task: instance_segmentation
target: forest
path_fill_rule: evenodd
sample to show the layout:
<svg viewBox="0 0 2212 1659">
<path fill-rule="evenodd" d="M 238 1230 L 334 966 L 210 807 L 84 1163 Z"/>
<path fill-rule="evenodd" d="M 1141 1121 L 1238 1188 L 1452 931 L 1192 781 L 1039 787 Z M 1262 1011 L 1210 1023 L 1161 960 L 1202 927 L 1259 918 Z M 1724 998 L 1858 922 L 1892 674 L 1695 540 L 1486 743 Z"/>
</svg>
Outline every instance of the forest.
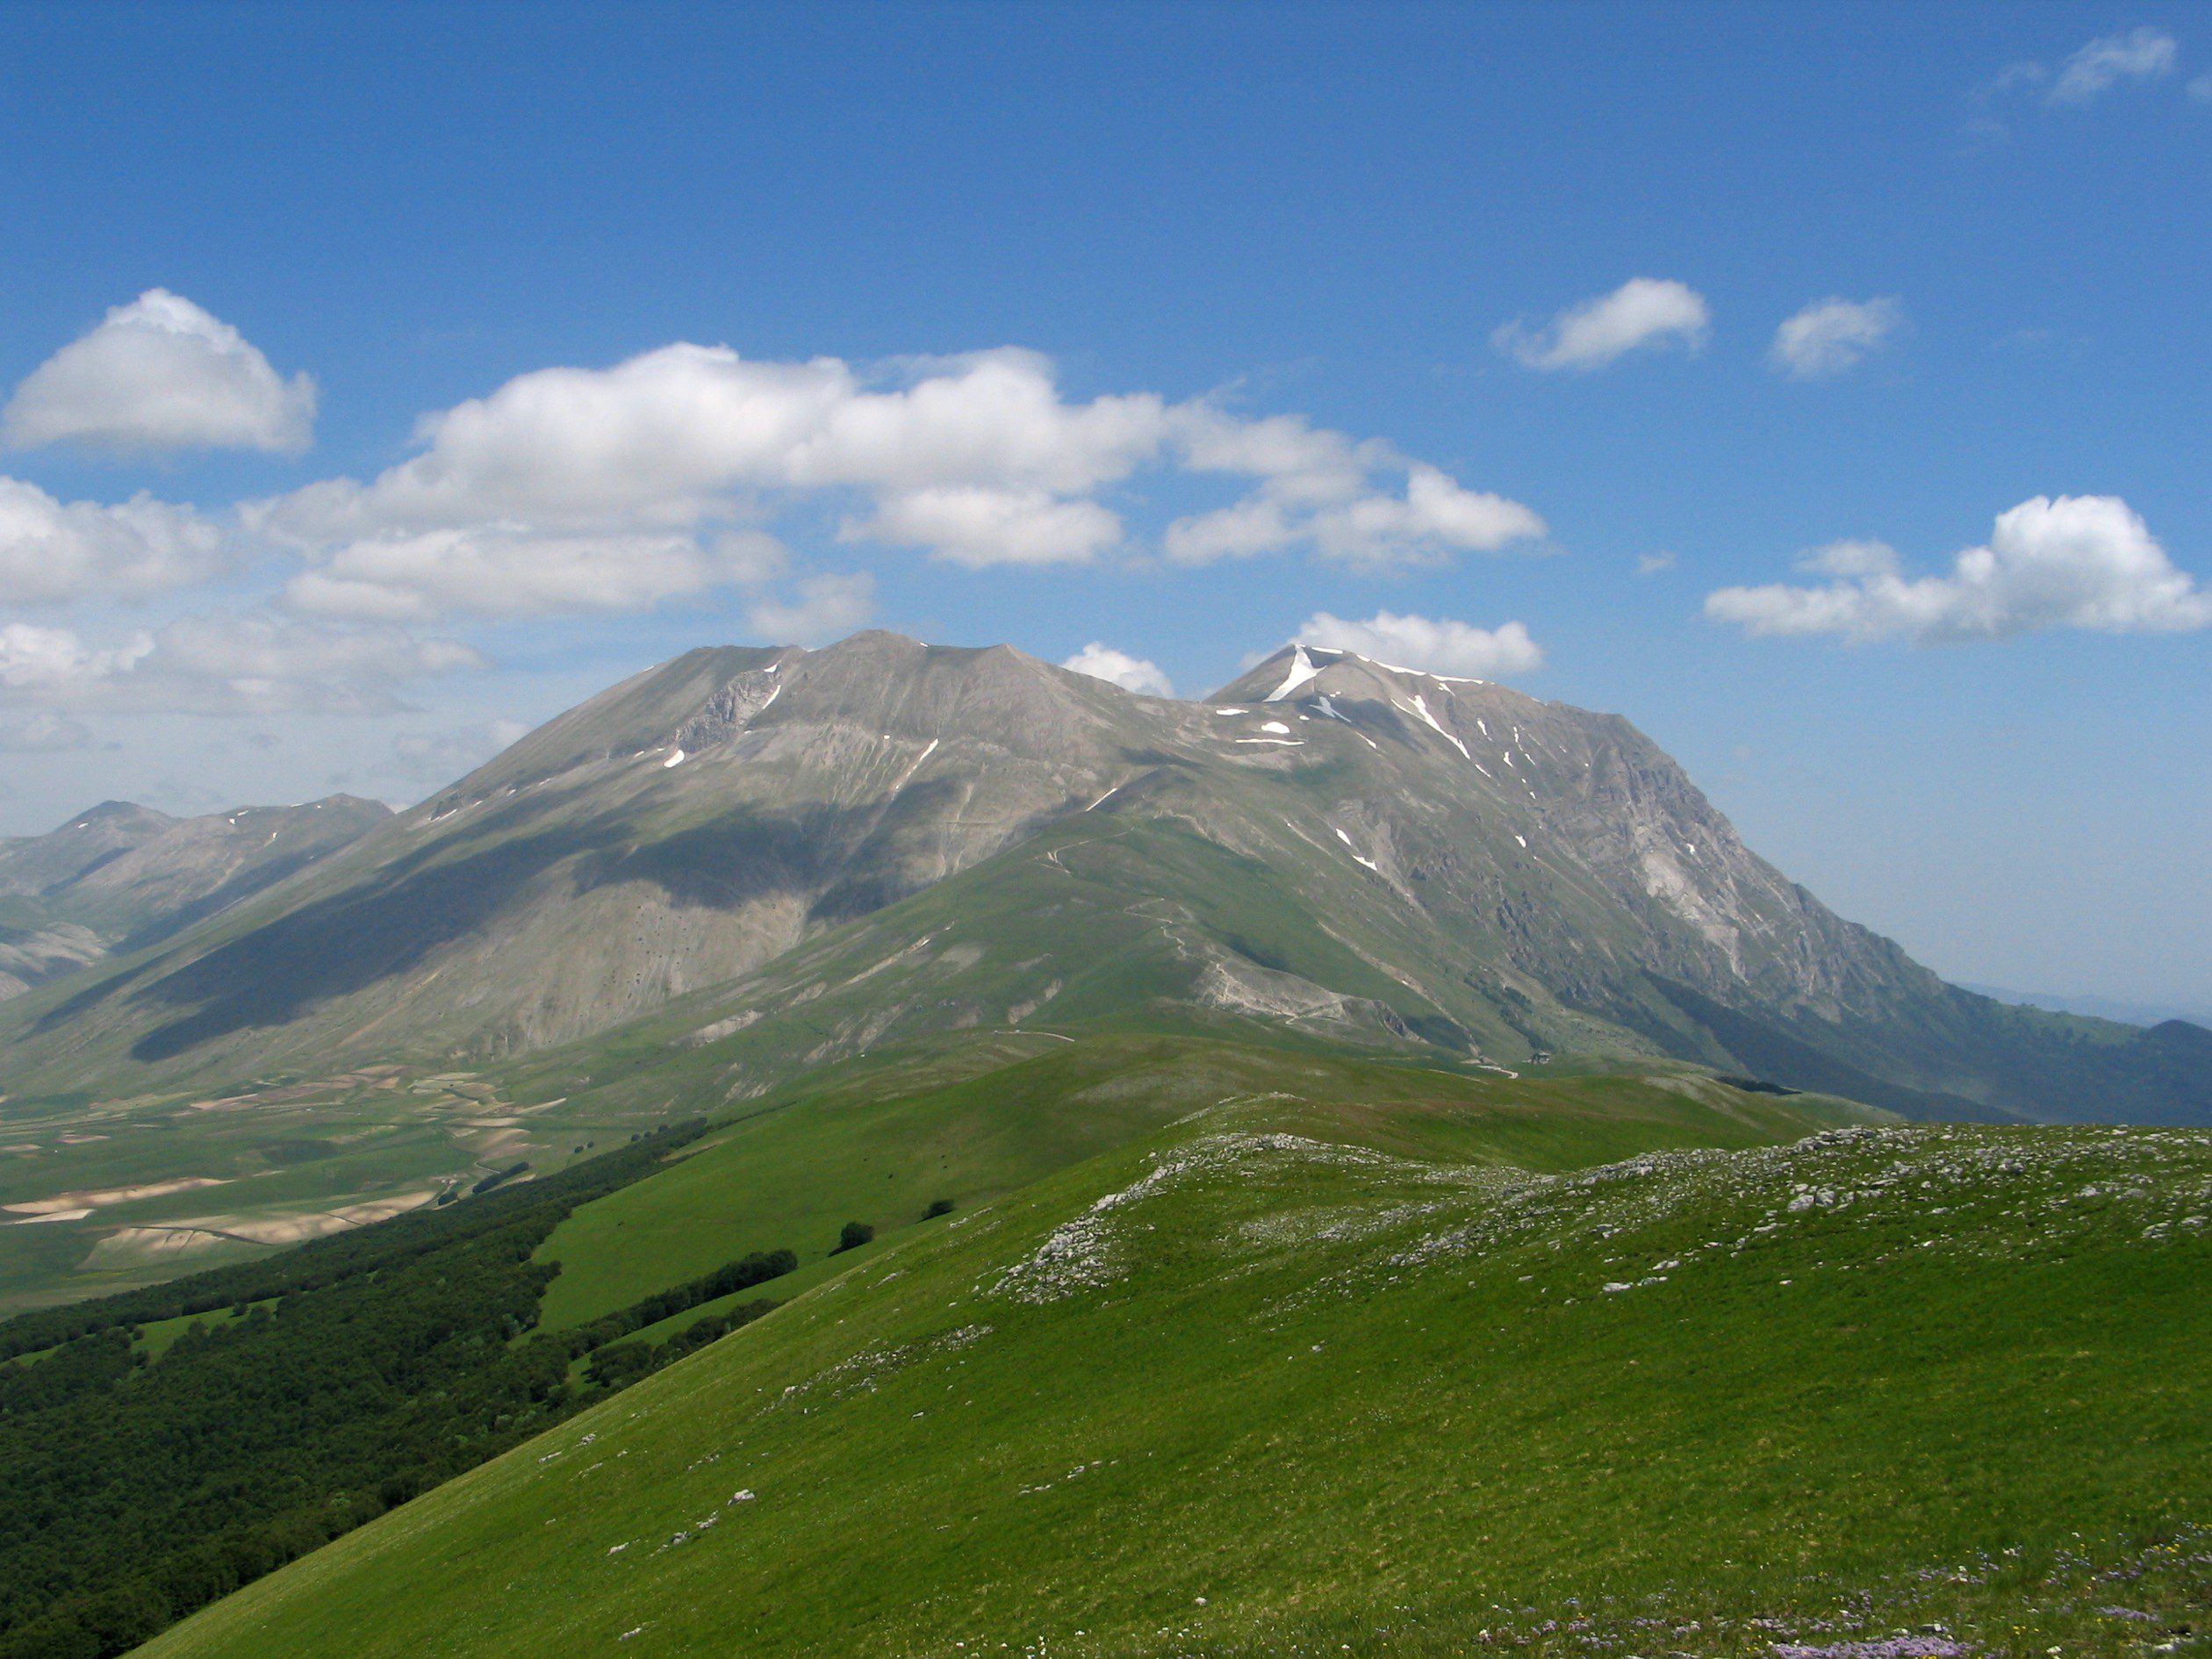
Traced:
<svg viewBox="0 0 2212 1659">
<path fill-rule="evenodd" d="M 676 1315 L 780 1276 L 797 1265 L 790 1250 L 755 1254 L 572 1331 L 536 1332 L 541 1296 L 560 1268 L 533 1253 L 572 1210 L 650 1173 L 703 1131 L 697 1124 L 667 1127 L 543 1180 L 507 1182 L 462 1202 L 150 1289 L 17 1318 L 0 1332 L 0 1659 L 110 1659 L 211 1601 L 509 1447 L 776 1305 L 759 1298 L 711 1313 L 660 1342 L 621 1340 Z"/>
</svg>

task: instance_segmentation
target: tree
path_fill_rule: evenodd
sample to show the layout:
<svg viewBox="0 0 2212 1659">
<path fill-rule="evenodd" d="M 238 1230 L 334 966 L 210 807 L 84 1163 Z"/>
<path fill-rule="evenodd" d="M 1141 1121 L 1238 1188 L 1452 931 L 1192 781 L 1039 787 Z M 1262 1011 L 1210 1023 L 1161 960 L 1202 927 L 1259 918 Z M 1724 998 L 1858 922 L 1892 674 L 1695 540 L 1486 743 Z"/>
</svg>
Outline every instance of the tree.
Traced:
<svg viewBox="0 0 2212 1659">
<path fill-rule="evenodd" d="M 849 1221 L 843 1226 L 837 1248 L 840 1253 L 859 1247 L 872 1241 L 875 1235 L 875 1230 L 871 1224 L 857 1221 Z"/>
</svg>

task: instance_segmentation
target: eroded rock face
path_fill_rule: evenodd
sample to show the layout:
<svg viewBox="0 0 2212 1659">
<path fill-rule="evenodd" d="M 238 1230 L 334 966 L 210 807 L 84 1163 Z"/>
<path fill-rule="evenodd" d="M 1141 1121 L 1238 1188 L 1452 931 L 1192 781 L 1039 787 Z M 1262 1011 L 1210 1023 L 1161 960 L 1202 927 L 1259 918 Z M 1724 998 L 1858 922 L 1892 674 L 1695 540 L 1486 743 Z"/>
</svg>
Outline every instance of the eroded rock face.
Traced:
<svg viewBox="0 0 2212 1659">
<path fill-rule="evenodd" d="M 1650 969 L 1711 992 L 1815 1005 L 1876 993 L 1896 978 L 1903 959 L 1885 942 L 1840 920 L 1753 852 L 1676 764 L 1622 719 L 1536 700 L 1498 685 L 1389 668 L 1347 653 L 1304 648 L 1264 664 L 1217 694 L 1220 703 L 1304 712 L 1308 727 L 1325 718 L 1369 739 L 1368 763 L 1340 801 L 1350 853 L 1365 853 L 1416 902 L 1441 920 L 1494 928 L 1512 966 L 1548 983 L 1581 981 L 1592 993 L 1609 972 Z"/>
</svg>

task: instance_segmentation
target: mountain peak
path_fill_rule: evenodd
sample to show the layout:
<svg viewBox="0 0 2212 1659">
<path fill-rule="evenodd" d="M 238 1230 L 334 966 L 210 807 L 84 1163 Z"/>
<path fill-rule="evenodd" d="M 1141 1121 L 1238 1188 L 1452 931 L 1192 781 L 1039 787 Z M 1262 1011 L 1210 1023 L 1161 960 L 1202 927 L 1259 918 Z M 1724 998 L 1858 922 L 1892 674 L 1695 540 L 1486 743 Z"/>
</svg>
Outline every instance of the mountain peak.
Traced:
<svg viewBox="0 0 2212 1659">
<path fill-rule="evenodd" d="M 1342 649 L 1295 642 L 1285 645 L 1216 692 L 1210 700 L 1320 707 L 1326 713 L 1340 703 L 1385 702 L 1456 742 L 1447 712 L 1471 697 L 1482 712 L 1477 720 L 1504 711 L 1535 710 L 1546 707 L 1538 700 L 1494 682 L 1387 663 Z"/>
<path fill-rule="evenodd" d="M 155 808 L 135 802 L 111 799 L 104 801 L 84 811 L 74 815 L 63 829 L 80 829 L 97 824 L 118 824 L 141 825 L 154 829 L 176 822 L 176 818 Z"/>
</svg>

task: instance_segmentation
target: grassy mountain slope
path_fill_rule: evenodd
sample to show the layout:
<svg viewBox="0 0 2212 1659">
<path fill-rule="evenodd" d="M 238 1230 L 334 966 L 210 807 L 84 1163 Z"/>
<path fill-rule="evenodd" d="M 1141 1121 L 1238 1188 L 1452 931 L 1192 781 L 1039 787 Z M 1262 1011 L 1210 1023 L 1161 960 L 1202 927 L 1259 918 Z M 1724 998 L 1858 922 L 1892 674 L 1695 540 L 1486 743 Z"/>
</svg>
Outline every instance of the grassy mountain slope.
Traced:
<svg viewBox="0 0 2212 1659">
<path fill-rule="evenodd" d="M 1299 1051 L 1181 1039 L 1096 1038 L 1075 1045 L 1026 1036 L 881 1058 L 702 1137 L 696 1122 L 542 1178 L 256 1261 L 0 1324 L 0 1653 L 100 1658 L 193 1607 L 590 1402 L 600 1368 L 624 1380 L 651 1366 L 650 1344 L 693 1345 L 758 1310 L 760 1275 L 722 1285 L 709 1276 L 733 1261 L 781 1257 L 768 1293 L 780 1300 L 915 1237 L 944 1237 L 975 1207 L 1236 1096 L 1396 1116 L 1390 1141 L 1408 1150 L 1561 1166 L 1654 1146 L 1763 1145 L 1855 1116 L 1849 1106 L 1744 1094 L 1703 1078 L 1666 1076 L 1506 1084 Z M 840 1224 L 858 1217 L 877 1223 L 874 1246 L 837 1251 Z M 933 1196 L 954 1198 L 957 1215 L 924 1217 Z"/>
<path fill-rule="evenodd" d="M 1507 1162 L 1481 1116 L 1418 1101 L 1340 1101 L 1272 1090 L 1223 1102 L 882 1253 L 629 1393 L 230 1598 L 148 1646 L 149 1659 L 538 1654 L 1461 1653 L 1474 1649 L 1745 1654 L 1921 1633 L 1896 1654 L 2132 1652 L 2203 1619 L 2212 1483 L 2203 1432 L 2212 1355 L 2212 1137 L 2201 1132 L 1862 1127 L 1778 1147 L 1652 1153 L 1573 1174 L 1575 1127 L 1532 1113 Z"/>
<path fill-rule="evenodd" d="M 694 651 L 572 710 L 439 796 L 222 913 L 0 1008 L 0 1307 L 143 1282 L 408 1207 L 521 1160 L 540 1174 L 639 1125 L 779 1097 L 828 1066 L 1009 1031 L 1055 1037 L 1141 1033 L 1300 1041 L 1493 1076 L 1681 1061 L 1930 1117 L 2194 1122 L 2212 1115 L 2212 1034 L 2180 1022 L 2149 1030 L 2001 1005 L 1944 985 L 1887 942 L 1840 920 L 1751 854 L 1677 767 L 1621 720 L 1328 652 L 1287 651 L 1210 703 L 1147 700 L 1003 650 L 946 651 L 877 634 L 822 650 Z M 109 828 L 132 844 L 79 884 L 106 879 L 169 832 L 132 820 Z"/>
<path fill-rule="evenodd" d="M 1002 846 L 1097 785 L 1100 758 L 1117 754 L 1129 694 L 1004 650 L 936 651 L 887 636 L 865 636 L 828 652 L 719 650 L 696 651 L 582 704 L 266 904 L 248 907 L 154 952 L 141 952 L 68 998 L 35 996 L 1 1022 L 0 1083 L 21 1095 L 97 1085 L 109 1094 L 388 1059 L 474 1063 L 589 1034 L 765 962 L 810 933 L 906 894 Z"/>
<path fill-rule="evenodd" d="M 1106 808 L 1049 829 L 940 884 L 791 952 L 757 973 L 698 993 L 605 1036 L 499 1068 L 519 1099 L 592 1095 L 641 1110 L 653 1099 L 743 1101 L 809 1068 L 945 1030 L 1225 1031 L 1253 1026 L 1492 1071 L 1543 1069 L 1564 1056 L 1597 1054 L 1639 1064 L 1664 1054 L 1923 1116 L 1964 1119 L 2012 1115 L 1975 1097 L 1891 1082 L 1830 1027 L 1799 1037 L 1787 1019 L 1742 1013 L 1672 982 L 1645 980 L 1641 991 L 1680 1009 L 1683 1030 L 1642 1033 L 1562 1004 L 1535 980 L 1519 977 L 1492 941 L 1455 935 L 1320 844 L 1328 818 L 1313 802 L 1282 798 L 1251 813 L 1263 851 L 1233 851 L 1178 818 Z M 1986 1094 L 2007 1080 L 2021 1111 L 2064 1119 L 2187 1117 L 2212 1069 L 2212 1037 L 2180 1023 L 2150 1031 L 1988 1005 L 1957 1015 L 1947 988 L 1934 981 L 1930 1002 L 1890 1023 L 1899 1050 L 1948 1055 L 1953 1081 Z M 1558 1050 L 1534 1049 L 1532 1031 Z"/>
<path fill-rule="evenodd" d="M 539 1248 L 539 1259 L 563 1264 L 543 1304 L 549 1330 L 577 1325 L 728 1259 L 788 1244 L 834 1270 L 828 1253 L 844 1221 L 866 1222 L 887 1245 L 941 1198 L 963 1213 L 1227 1098 L 1266 1093 L 1378 1111 L 1411 1107 L 1388 1128 L 1405 1151 L 1478 1148 L 1487 1156 L 1548 1168 L 1587 1164 L 1656 1147 L 1763 1144 L 1839 1121 L 1843 1102 L 1750 1095 L 1704 1079 L 1627 1075 L 1518 1083 L 1360 1060 L 1339 1054 L 1187 1038 L 1138 1036 L 1044 1043 L 1044 1052 L 956 1081 L 933 1084 L 864 1070 L 849 1081 L 809 1088 L 725 1131 L 676 1168 L 579 1210 Z"/>
</svg>

